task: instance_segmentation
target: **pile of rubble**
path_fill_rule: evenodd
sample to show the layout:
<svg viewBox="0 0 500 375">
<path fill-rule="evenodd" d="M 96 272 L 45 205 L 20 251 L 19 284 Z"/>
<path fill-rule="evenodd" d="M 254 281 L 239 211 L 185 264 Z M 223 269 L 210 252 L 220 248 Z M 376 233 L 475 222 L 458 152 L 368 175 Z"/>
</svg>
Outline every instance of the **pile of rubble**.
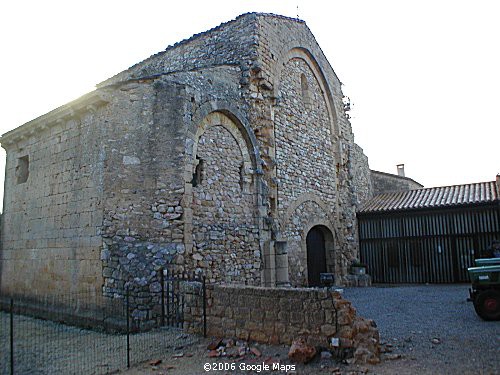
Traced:
<svg viewBox="0 0 500 375">
<path fill-rule="evenodd" d="M 306 364 L 310 362 L 319 355 L 322 361 L 332 359 L 339 362 L 352 363 L 367 363 L 374 364 L 379 362 L 378 357 L 367 356 L 366 349 L 359 349 L 355 350 L 351 347 L 340 347 L 339 343 L 346 340 L 332 341 L 330 348 L 324 348 L 316 347 L 308 343 L 306 337 L 300 337 L 293 341 L 288 352 L 288 358 L 291 362 L 296 363 Z M 250 345 L 247 341 L 230 339 L 224 339 L 216 338 L 207 347 L 207 357 L 212 358 L 231 359 L 236 362 L 242 361 L 246 359 L 254 359 L 263 357 L 262 350 L 256 345 Z M 270 357 L 263 360 L 270 363 L 277 361 L 277 358 Z"/>
<path fill-rule="evenodd" d="M 250 346 L 247 342 L 239 340 L 227 339 L 216 339 L 207 346 L 208 351 L 208 357 L 213 358 L 219 357 L 232 358 L 239 358 L 244 359 L 248 355 L 252 355 L 255 357 L 261 357 L 262 355 L 261 351 L 255 346 Z"/>
</svg>

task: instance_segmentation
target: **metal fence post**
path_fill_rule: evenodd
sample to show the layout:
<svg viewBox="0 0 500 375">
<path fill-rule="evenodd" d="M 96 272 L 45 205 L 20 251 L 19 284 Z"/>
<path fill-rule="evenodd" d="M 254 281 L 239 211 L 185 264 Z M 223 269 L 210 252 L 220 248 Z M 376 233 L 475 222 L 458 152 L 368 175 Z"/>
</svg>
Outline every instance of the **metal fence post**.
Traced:
<svg viewBox="0 0 500 375">
<path fill-rule="evenodd" d="M 129 308 L 129 290 L 127 286 L 126 291 L 126 325 L 127 333 L 126 337 L 127 361 L 127 368 L 130 368 L 130 333 Z"/>
<path fill-rule="evenodd" d="M 166 300 L 167 306 L 166 305 L 167 313 L 166 311 L 167 316 L 167 325 L 171 326 L 170 315 L 170 273 L 167 267 L 167 279 L 166 292 L 167 302 Z"/>
<path fill-rule="evenodd" d="M 164 273 L 164 269 L 162 268 L 160 269 L 161 275 L 160 273 L 161 293 L 161 320 L 160 324 L 161 326 L 165 326 L 165 298 Z"/>
<path fill-rule="evenodd" d="M 14 302 L 12 297 L 10 300 L 10 374 L 13 375 L 14 373 L 14 325 L 13 314 Z"/>
<path fill-rule="evenodd" d="M 203 304 L 203 334 L 206 339 L 207 336 L 207 326 L 206 301 L 206 278 L 207 277 L 203 276 L 202 280 L 202 284 Z"/>
</svg>

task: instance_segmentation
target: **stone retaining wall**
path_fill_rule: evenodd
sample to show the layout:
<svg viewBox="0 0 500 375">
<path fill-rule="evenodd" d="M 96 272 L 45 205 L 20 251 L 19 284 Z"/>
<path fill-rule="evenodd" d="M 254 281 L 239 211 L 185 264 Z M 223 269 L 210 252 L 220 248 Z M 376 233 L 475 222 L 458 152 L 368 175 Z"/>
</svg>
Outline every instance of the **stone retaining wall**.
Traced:
<svg viewBox="0 0 500 375">
<path fill-rule="evenodd" d="M 207 290 L 207 332 L 209 336 L 233 338 L 271 344 L 291 344 L 294 339 L 301 336 L 307 340 L 308 344 L 323 347 L 331 347 L 331 338 L 337 338 L 341 348 L 351 349 L 356 359 L 362 362 L 377 363 L 379 359 L 379 333 L 374 322 L 356 315 L 356 310 L 349 301 L 343 299 L 339 292 L 322 289 L 290 288 L 271 288 L 229 285 L 208 285 Z M 203 325 L 201 300 L 193 295 L 199 293 L 196 287 L 186 293 L 185 328 L 189 333 L 202 333 Z"/>
</svg>

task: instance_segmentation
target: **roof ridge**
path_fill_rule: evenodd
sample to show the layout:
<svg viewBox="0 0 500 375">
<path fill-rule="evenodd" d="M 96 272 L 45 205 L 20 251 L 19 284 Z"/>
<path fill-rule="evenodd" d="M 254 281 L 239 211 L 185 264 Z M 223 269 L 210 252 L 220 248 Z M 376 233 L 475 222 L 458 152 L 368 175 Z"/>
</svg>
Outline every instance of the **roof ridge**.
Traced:
<svg viewBox="0 0 500 375">
<path fill-rule="evenodd" d="M 441 207 L 450 207 L 468 204 L 483 204 L 495 202 L 500 200 L 496 185 L 496 181 L 488 181 L 463 184 L 416 189 L 400 192 L 395 192 L 379 194 L 367 201 L 358 211 L 359 213 L 368 212 L 379 212 L 394 211 L 410 209 L 431 209 Z"/>
<path fill-rule="evenodd" d="M 122 74 L 128 72 L 144 63 L 145 63 L 170 51 L 174 49 L 187 44 L 197 39 L 219 30 L 226 26 L 237 22 L 248 17 L 254 17 L 256 21 L 258 17 L 271 17 L 305 24 L 305 21 L 298 18 L 293 18 L 272 13 L 252 12 L 248 12 L 239 15 L 233 19 L 220 23 L 220 24 L 202 32 L 196 33 L 187 38 L 186 38 L 167 46 L 165 49 L 151 55 L 120 72 L 100 82 L 95 86 L 98 88 L 107 86 L 110 81 Z"/>
<path fill-rule="evenodd" d="M 253 16 L 257 17 L 261 13 L 253 12 L 248 12 L 239 15 L 233 19 L 220 23 L 220 24 L 202 32 L 196 33 L 187 38 L 186 38 L 167 46 L 165 49 L 153 54 L 148 57 L 121 71 L 97 84 L 96 87 L 99 88 L 107 86 L 107 83 L 122 74 L 128 72 L 142 64 L 166 53 L 174 49 L 187 44 L 197 39 L 219 30 L 226 26 L 236 22 L 244 18 L 248 17 Z"/>
</svg>

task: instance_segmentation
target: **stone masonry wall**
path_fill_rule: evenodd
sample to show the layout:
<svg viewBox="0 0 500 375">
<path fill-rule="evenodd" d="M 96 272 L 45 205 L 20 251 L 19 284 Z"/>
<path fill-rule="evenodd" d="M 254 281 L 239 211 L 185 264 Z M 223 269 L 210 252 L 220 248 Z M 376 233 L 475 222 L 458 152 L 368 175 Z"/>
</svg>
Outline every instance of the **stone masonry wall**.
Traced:
<svg viewBox="0 0 500 375">
<path fill-rule="evenodd" d="M 269 214 L 277 227 L 276 238 L 287 243 L 288 254 L 298 266 L 300 274 L 290 272 L 290 282 L 304 285 L 304 276 L 307 272 L 304 262 L 306 252 L 305 239 L 313 224 L 326 226 L 335 240 L 327 256 L 334 260 L 327 266 L 339 276 L 345 275 L 350 261 L 357 252 L 356 218 L 355 213 L 357 203 L 354 170 L 361 160 L 356 164 L 354 151 L 355 145 L 350 124 L 344 112 L 340 82 L 307 26 L 303 22 L 282 17 L 258 14 L 258 59 L 251 68 L 247 94 L 251 103 L 250 120 L 261 146 L 264 174 L 269 191 Z M 306 201 L 315 202 L 316 210 L 303 210 L 298 207 Z M 306 226 L 298 226 L 302 222 L 306 222 Z M 295 228 L 288 228 L 295 223 Z"/>
<path fill-rule="evenodd" d="M 255 32 L 256 26 L 256 14 L 244 14 L 209 31 L 194 35 L 190 38 L 168 47 L 164 51 L 160 52 L 105 81 L 97 86 L 104 87 L 118 82 L 182 71 L 195 71 L 222 65 L 232 65 L 241 67 L 244 71 L 249 72 L 249 66 L 255 58 L 257 41 Z"/>
<path fill-rule="evenodd" d="M 261 268 L 271 272 L 264 273 L 265 282 L 272 284 L 275 280 L 273 239 L 284 242 L 293 262 L 297 262 L 301 275 L 289 274 L 293 282 L 301 286 L 307 271 L 304 267 L 305 252 L 304 241 L 312 222 L 325 226 L 334 238 L 329 256 L 333 261 L 329 266 L 334 273 L 345 274 L 350 260 L 356 253 L 357 239 L 355 227 L 356 189 L 354 179 L 354 140 L 349 122 L 344 114 L 340 82 L 304 22 L 275 15 L 261 14 L 245 14 L 232 21 L 176 44 L 102 83 L 98 86 L 103 89 L 125 85 L 130 81 L 143 82 L 154 81 L 154 86 L 169 79 L 185 86 L 188 101 L 180 104 L 184 110 L 184 124 L 188 127 L 187 138 L 197 141 L 189 135 L 197 133 L 188 122 L 202 121 L 201 110 L 209 104 L 214 109 L 243 114 L 239 121 L 247 120 L 257 144 L 262 161 L 263 175 L 256 192 L 262 200 L 263 211 L 253 215 L 259 230 L 259 246 L 253 249 L 261 254 Z M 186 183 L 182 207 L 183 215 L 185 254 L 176 254 L 180 267 L 183 259 L 187 269 L 207 268 L 212 259 L 201 259 L 191 233 L 193 214 L 188 181 Z M 316 203 L 315 210 L 304 212 L 296 206 L 306 196 Z M 290 228 L 296 234 L 292 239 L 288 222 L 305 221 L 307 226 Z M 258 262 L 254 260 L 250 278 L 246 280 L 254 283 Z M 184 176 L 192 175 L 195 165 L 185 165 Z M 301 176 L 291 169 L 300 161 Z M 244 260 L 241 264 L 249 266 L 252 262 Z M 305 137 L 314 139 L 304 142 Z M 305 129 L 308 136 L 301 134 Z M 250 237 L 250 243 L 257 242 Z M 228 275 L 235 282 L 234 275 Z"/>
<path fill-rule="evenodd" d="M 370 174 L 373 186 L 374 195 L 393 192 L 404 191 L 419 189 L 423 188 L 423 186 L 410 178 L 372 170 Z"/>
<path fill-rule="evenodd" d="M 122 298 L 127 287 L 129 291 L 131 305 L 135 306 L 134 317 L 143 320 L 152 319 L 153 309 L 161 287 L 159 281 L 159 269 L 169 264 L 184 263 L 184 226 L 182 200 L 184 191 L 182 178 L 183 172 L 185 128 L 183 124 L 185 89 L 181 84 L 151 80 L 141 80 L 128 82 L 101 90 L 107 97 L 109 101 L 103 145 L 106 155 L 105 171 L 103 184 L 105 193 L 103 231 L 104 245 L 101 253 L 104 295 Z"/>
<path fill-rule="evenodd" d="M 2 249 L 0 253 L 0 292 L 31 297 L 65 294 L 100 290 L 102 283 L 100 253 L 102 244 L 101 227 L 103 216 L 102 198 L 103 156 L 99 141 L 104 112 L 102 108 L 80 110 L 62 108 L 55 114 L 32 126 L 30 134 L 17 137 L 15 130 L 8 140 L 2 139 L 2 145 L 7 152 L 2 240 Z M 22 158 L 26 168 L 23 173 Z M 25 172 L 25 178 L 19 178 Z"/>
<path fill-rule="evenodd" d="M 375 363 L 379 362 L 379 334 L 374 322 L 357 316 L 355 308 L 337 292 L 329 291 L 325 289 L 269 288 L 243 286 L 213 285 L 207 287 L 207 335 L 216 337 L 249 340 L 272 344 L 289 344 L 299 336 L 305 337 L 310 345 L 330 347 L 330 338 L 340 338 L 340 347 L 353 350 L 355 358 L 361 361 Z M 191 288 L 191 295 L 186 296 L 185 319 L 185 329 L 189 332 L 202 333 L 202 309 L 198 288 Z"/>
<path fill-rule="evenodd" d="M 199 270 L 204 270 L 209 280 L 222 280 L 226 282 L 234 282 L 260 284 L 260 269 L 259 232 L 254 219 L 255 203 L 255 195 L 253 191 L 252 181 L 245 178 L 245 164 L 240 146 L 230 131 L 221 125 L 209 126 L 199 138 L 196 157 L 198 163 L 199 177 L 193 189 L 193 227 L 195 228 L 193 258 L 198 261 Z"/>
<path fill-rule="evenodd" d="M 331 123 L 321 89 L 313 73 L 304 60 L 296 58 L 287 62 L 282 70 L 279 82 L 281 95 L 279 103 L 276 109 L 275 122 L 276 156 L 278 185 L 277 189 L 278 203 L 278 215 L 281 225 L 282 236 L 288 240 L 288 249 L 290 269 L 290 282 L 294 285 L 307 285 L 307 258 L 301 241 L 307 234 L 307 225 L 314 221 L 321 221 L 331 227 L 336 207 L 336 167 Z M 310 200 L 299 207 L 294 206 L 302 196 L 309 196 Z M 310 199 L 316 199 L 324 204 L 320 205 Z"/>
<path fill-rule="evenodd" d="M 356 201 L 356 205 L 359 206 L 364 202 L 372 197 L 373 197 L 373 182 L 371 178 L 371 172 L 369 168 L 368 159 L 361 148 L 356 144 L 354 144 L 352 155 L 352 161 L 353 189 Z"/>
<path fill-rule="evenodd" d="M 305 239 L 313 225 L 322 226 L 328 235 L 328 269 L 342 276 L 357 247 L 355 225 L 356 185 L 353 170 L 364 160 L 355 156 L 352 131 L 343 110 L 340 82 L 304 22 L 275 15 L 245 14 L 232 21 L 172 46 L 100 84 L 98 90 L 90 95 L 102 97 L 107 104 L 96 109 L 93 105 L 82 104 L 76 117 L 72 109 L 46 127 L 43 120 L 34 120 L 38 128 L 28 129 L 8 150 L 1 277 L 2 284 L 29 291 L 33 284 L 38 289 L 103 287 L 104 295 L 122 298 L 126 287 L 130 290 L 137 318 L 150 319 L 155 302 L 149 296 L 159 290 L 158 269 L 169 264 L 175 266 L 176 271 L 205 272 L 211 282 L 221 281 L 271 285 L 288 283 L 288 275 L 277 277 L 279 267 L 283 272 L 292 263 L 290 278 L 295 285 L 304 285 L 307 273 Z M 29 179 L 17 184 L 16 167 L 20 169 L 29 155 Z M 193 186 L 199 160 L 207 161 L 200 170 L 201 185 Z M 29 275 L 15 273 L 22 268 L 29 270 Z M 279 262 L 275 242 L 280 244 Z"/>
</svg>

